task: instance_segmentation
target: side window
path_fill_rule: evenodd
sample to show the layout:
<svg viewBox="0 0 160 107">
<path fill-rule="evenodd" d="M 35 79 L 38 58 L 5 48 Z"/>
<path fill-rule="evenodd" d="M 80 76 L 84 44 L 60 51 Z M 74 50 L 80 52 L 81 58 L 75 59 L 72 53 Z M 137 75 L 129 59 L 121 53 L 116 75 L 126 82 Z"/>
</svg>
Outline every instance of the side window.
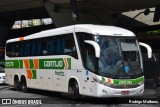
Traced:
<svg viewBox="0 0 160 107">
<path fill-rule="evenodd" d="M 15 57 L 19 57 L 20 53 L 19 52 L 19 48 L 20 46 L 18 41 L 16 44 L 15 42 Z"/>
<path fill-rule="evenodd" d="M 41 41 L 42 40 L 38 39 L 37 44 L 37 56 L 40 56 L 41 54 Z"/>
<path fill-rule="evenodd" d="M 25 45 L 23 40 L 22 42 L 20 42 L 19 46 L 20 44 L 20 57 L 24 57 L 25 55 Z"/>
<path fill-rule="evenodd" d="M 77 59 L 78 57 L 77 56 L 77 52 L 75 43 L 74 39 L 73 34 L 69 34 L 62 36 L 62 54 L 67 55 L 69 55 Z"/>
<path fill-rule="evenodd" d="M 55 43 L 54 45 L 55 40 L 52 38 L 51 37 L 48 43 L 49 49 L 48 48 L 49 54 L 50 55 L 54 55 L 55 53 Z"/>
<path fill-rule="evenodd" d="M 86 44 L 84 45 L 86 45 L 85 50 L 85 60 L 86 58 L 85 63 L 87 67 L 88 68 L 92 71 L 95 72 L 95 52 L 93 46 Z"/>
<path fill-rule="evenodd" d="M 37 56 L 54 55 L 69 55 L 77 59 L 78 58 L 77 53 L 77 52 L 74 39 L 73 34 L 67 34 L 65 35 L 61 35 L 49 37 L 34 39 L 22 41 L 17 42 L 9 43 L 6 44 L 6 55 L 10 57 L 16 57 L 33 56 Z"/>
<path fill-rule="evenodd" d="M 6 55 L 9 57 L 11 57 L 11 43 L 7 43 L 6 46 Z"/>
<path fill-rule="evenodd" d="M 55 42 L 54 40 L 55 48 L 56 51 L 55 52 L 55 55 L 60 55 L 61 53 L 61 38 L 57 38 L 59 37 L 55 38 L 57 37 L 54 38 Z"/>
<path fill-rule="evenodd" d="M 81 56 L 84 66 L 87 66 L 85 62 L 85 61 L 86 57 L 85 59 L 86 55 L 86 54 L 84 50 L 86 48 L 85 43 L 84 41 L 87 40 L 93 40 L 93 35 L 91 34 L 79 32 L 77 33 L 76 34 L 77 39 L 78 43 L 78 44 L 80 51 Z"/>
<path fill-rule="evenodd" d="M 10 56 L 13 57 L 19 57 L 19 47 L 18 43 L 11 43 L 10 48 Z"/>
<path fill-rule="evenodd" d="M 7 56 L 12 57 L 19 57 L 20 55 L 20 42 L 15 42 L 17 43 L 14 42 L 12 43 L 7 43 L 6 46 L 6 52 Z"/>
<path fill-rule="evenodd" d="M 30 56 L 31 52 L 31 44 L 30 40 L 26 40 L 28 41 L 25 41 L 25 56 Z"/>
<path fill-rule="evenodd" d="M 43 56 L 44 55 L 48 55 L 48 48 L 47 39 L 46 38 L 42 38 L 41 41 L 41 55 Z"/>
<path fill-rule="evenodd" d="M 15 55 L 15 43 L 11 43 L 11 57 L 14 57 Z"/>
<path fill-rule="evenodd" d="M 36 56 L 36 43 L 38 43 L 34 40 L 31 40 L 31 56 Z"/>
</svg>

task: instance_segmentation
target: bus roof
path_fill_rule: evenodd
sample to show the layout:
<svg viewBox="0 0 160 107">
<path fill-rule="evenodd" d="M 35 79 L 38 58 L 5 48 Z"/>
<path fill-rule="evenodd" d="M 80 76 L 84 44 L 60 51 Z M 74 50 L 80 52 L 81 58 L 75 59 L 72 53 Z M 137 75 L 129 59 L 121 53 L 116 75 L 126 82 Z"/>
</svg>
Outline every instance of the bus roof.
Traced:
<svg viewBox="0 0 160 107">
<path fill-rule="evenodd" d="M 85 25 L 81 24 L 83 25 L 75 25 L 75 32 L 85 32 L 98 35 L 102 35 L 113 36 L 134 36 L 136 35 L 132 32 L 126 29 L 114 26 L 110 26 L 100 25 L 84 24 Z"/>
<path fill-rule="evenodd" d="M 126 29 L 118 27 L 112 26 L 97 25 L 87 24 L 81 24 L 77 25 L 74 25 L 63 27 L 53 29 L 49 30 L 42 31 L 38 33 L 33 34 L 23 37 L 7 40 L 7 42 L 5 43 L 11 42 L 23 40 L 27 40 L 31 39 L 40 38 L 52 36 L 64 34 L 76 32 L 84 32 L 97 35 L 115 36 L 128 37 L 128 36 L 130 37 L 134 37 L 135 35 L 134 33 Z"/>
</svg>

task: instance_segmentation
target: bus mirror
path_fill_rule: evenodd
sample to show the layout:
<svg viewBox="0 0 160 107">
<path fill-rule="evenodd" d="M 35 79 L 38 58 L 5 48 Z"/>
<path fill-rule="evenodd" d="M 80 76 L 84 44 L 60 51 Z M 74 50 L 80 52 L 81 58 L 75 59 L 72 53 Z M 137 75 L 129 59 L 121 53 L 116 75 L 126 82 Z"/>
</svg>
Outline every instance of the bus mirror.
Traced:
<svg viewBox="0 0 160 107">
<path fill-rule="evenodd" d="M 139 42 L 139 44 L 147 49 L 148 58 L 152 58 L 152 49 L 149 45 L 145 43 Z"/>
<path fill-rule="evenodd" d="M 93 46 L 95 50 L 95 54 L 98 59 L 100 56 L 100 47 L 96 42 L 89 40 L 85 40 L 85 43 L 89 44 Z"/>
</svg>

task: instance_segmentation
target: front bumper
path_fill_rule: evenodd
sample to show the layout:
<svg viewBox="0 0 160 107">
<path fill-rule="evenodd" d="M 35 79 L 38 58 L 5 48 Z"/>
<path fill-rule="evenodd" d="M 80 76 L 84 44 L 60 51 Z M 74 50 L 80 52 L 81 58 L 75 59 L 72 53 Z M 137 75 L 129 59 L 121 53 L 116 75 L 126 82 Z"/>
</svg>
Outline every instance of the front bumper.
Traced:
<svg viewBox="0 0 160 107">
<path fill-rule="evenodd" d="M 139 96 L 143 95 L 144 89 L 144 84 L 141 85 L 135 88 L 117 89 L 109 87 L 99 84 L 98 83 L 97 97 L 119 97 L 134 96 Z M 127 91 L 130 93 L 123 95 L 122 95 L 122 91 Z"/>
</svg>

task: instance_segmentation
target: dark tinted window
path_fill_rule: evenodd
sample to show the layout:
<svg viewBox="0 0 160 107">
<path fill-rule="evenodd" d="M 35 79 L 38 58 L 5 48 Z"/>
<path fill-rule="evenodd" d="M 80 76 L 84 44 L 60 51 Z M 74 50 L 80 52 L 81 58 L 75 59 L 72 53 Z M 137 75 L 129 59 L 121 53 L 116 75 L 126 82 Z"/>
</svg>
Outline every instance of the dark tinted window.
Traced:
<svg viewBox="0 0 160 107">
<path fill-rule="evenodd" d="M 23 57 L 25 54 L 25 44 L 23 40 L 21 43 L 20 41 L 20 57 Z"/>
<path fill-rule="evenodd" d="M 25 56 L 30 56 L 31 54 L 31 44 L 30 40 L 26 40 L 28 41 L 25 41 Z"/>
<path fill-rule="evenodd" d="M 19 57 L 20 55 L 19 50 L 20 48 L 18 47 L 20 47 L 18 43 L 10 43 L 6 45 L 6 52 L 7 56 L 12 57 Z"/>
<path fill-rule="evenodd" d="M 85 55 L 84 49 L 86 48 L 85 43 L 84 41 L 87 40 L 93 40 L 93 35 L 91 34 L 78 32 L 77 34 L 76 32 L 76 35 L 79 47 L 81 55 L 83 62 L 84 63 L 86 58 L 85 57 L 86 53 Z"/>
<path fill-rule="evenodd" d="M 66 35 L 62 35 L 51 37 L 42 38 L 29 40 L 15 42 L 9 43 L 6 44 L 6 55 L 10 57 L 16 57 L 33 56 L 37 56 L 54 55 L 69 55 L 75 58 L 77 58 L 77 52 L 74 39 L 73 34 L 64 34 Z"/>
<path fill-rule="evenodd" d="M 40 51 L 41 54 L 39 54 L 43 56 L 44 55 L 48 55 L 49 51 L 48 53 L 48 38 L 43 38 L 39 41 L 41 41 L 41 51 L 40 49 L 41 53 Z"/>
<path fill-rule="evenodd" d="M 95 72 L 95 52 L 93 46 L 86 44 L 85 51 L 85 60 L 86 58 L 85 63 L 86 67 L 92 71 Z"/>
<path fill-rule="evenodd" d="M 62 36 L 62 54 L 67 55 L 69 55 L 73 57 L 77 58 L 77 52 L 74 39 L 73 35 L 69 34 L 70 35 L 66 35 Z"/>
<path fill-rule="evenodd" d="M 36 56 L 37 43 L 36 41 L 32 40 L 31 41 L 30 45 L 31 43 L 31 56 Z"/>
</svg>

